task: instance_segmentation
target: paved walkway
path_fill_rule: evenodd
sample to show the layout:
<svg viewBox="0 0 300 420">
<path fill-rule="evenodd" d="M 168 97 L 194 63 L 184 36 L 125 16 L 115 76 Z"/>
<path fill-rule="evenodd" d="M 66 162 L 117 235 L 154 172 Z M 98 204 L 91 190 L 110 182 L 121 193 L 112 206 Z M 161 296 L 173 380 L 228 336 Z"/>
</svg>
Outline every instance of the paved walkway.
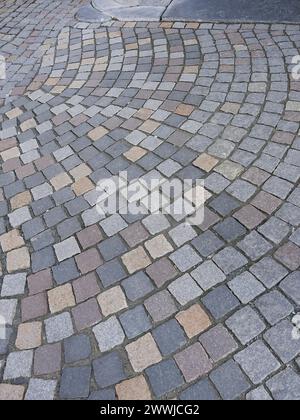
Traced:
<svg viewBox="0 0 300 420">
<path fill-rule="evenodd" d="M 74 14 L 85 1 L 4 0 L 0 9 L 0 50 L 7 63 L 6 80 L 1 81 L 0 100 L 0 242 L 1 248 L 0 313 L 6 323 L 6 339 L 0 339 L 0 399 L 136 399 L 300 399 L 300 341 L 295 316 L 300 304 L 300 191 L 299 184 L 300 140 L 299 136 L 300 84 L 290 74 L 292 57 L 299 54 L 299 25 L 160 23 L 111 23 L 101 26 L 75 22 Z M 129 178 L 204 179 L 206 192 L 205 219 L 201 226 L 191 226 L 179 217 L 167 215 L 114 215 L 103 218 L 96 208 L 95 188 L 98 181 L 127 170 Z"/>
</svg>

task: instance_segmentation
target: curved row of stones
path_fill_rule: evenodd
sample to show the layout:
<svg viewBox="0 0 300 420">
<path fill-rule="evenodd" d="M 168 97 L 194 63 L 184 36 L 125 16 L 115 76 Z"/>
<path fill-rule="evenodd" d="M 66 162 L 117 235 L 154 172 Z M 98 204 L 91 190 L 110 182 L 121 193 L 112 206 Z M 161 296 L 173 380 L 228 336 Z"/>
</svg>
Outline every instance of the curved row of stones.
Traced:
<svg viewBox="0 0 300 420">
<path fill-rule="evenodd" d="M 115 23 L 105 27 L 71 24 L 60 31 L 54 44 L 46 38 L 40 43 L 44 52 L 34 65 L 35 74 L 30 81 L 21 77 L 1 109 L 0 242 L 2 253 L 0 313 L 11 326 L 6 340 L 0 340 L 0 398 L 88 399 L 221 399 L 300 399 L 299 363 L 300 341 L 294 339 L 292 319 L 300 302 L 299 279 L 300 252 L 299 227 L 300 216 L 299 161 L 299 86 L 288 73 L 289 64 L 299 48 L 299 26 Z M 205 180 L 206 196 L 205 221 L 196 228 L 166 215 L 131 216 L 115 215 L 103 219 L 95 209 L 95 188 L 98 181 L 127 170 L 130 179 L 156 177 Z M 16 75 L 25 73 L 21 66 Z"/>
</svg>

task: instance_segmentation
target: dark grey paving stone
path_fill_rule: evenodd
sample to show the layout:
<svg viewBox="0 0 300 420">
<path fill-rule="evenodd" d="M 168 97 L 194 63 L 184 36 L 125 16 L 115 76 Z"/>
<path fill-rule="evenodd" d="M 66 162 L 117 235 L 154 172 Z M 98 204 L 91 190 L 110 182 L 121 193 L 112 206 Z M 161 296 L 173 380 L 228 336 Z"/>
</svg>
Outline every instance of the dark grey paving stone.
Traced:
<svg viewBox="0 0 300 420">
<path fill-rule="evenodd" d="M 52 231 L 51 230 L 47 230 L 39 234 L 30 240 L 35 251 L 38 251 L 51 245 L 55 242 L 55 239 Z"/>
<path fill-rule="evenodd" d="M 93 401 L 111 401 L 116 400 L 116 397 L 114 389 L 104 389 L 106 390 L 96 391 L 92 392 L 88 399 L 88 400 Z"/>
<path fill-rule="evenodd" d="M 246 229 L 237 221 L 233 218 L 229 217 L 217 225 L 213 228 L 222 238 L 228 242 L 231 242 L 236 240 L 246 234 Z"/>
<path fill-rule="evenodd" d="M 60 388 L 60 397 L 63 399 L 69 399 L 86 398 L 89 394 L 91 373 L 91 369 L 88 365 L 84 367 L 72 367 L 63 369 Z"/>
<path fill-rule="evenodd" d="M 185 390 L 180 396 L 180 400 L 193 401 L 211 401 L 220 400 L 220 398 L 217 392 L 210 381 L 207 379 L 205 379 L 198 382 Z"/>
<path fill-rule="evenodd" d="M 120 382 L 126 378 L 122 361 L 118 353 L 116 352 L 112 352 L 93 361 L 93 368 L 95 379 L 97 383 L 100 388 L 106 388 L 110 386 Z"/>
<path fill-rule="evenodd" d="M 177 350 L 183 346 L 187 341 L 184 333 L 181 327 L 177 321 L 173 319 L 161 325 L 152 331 L 153 336 L 161 352 L 164 356 L 169 355 Z"/>
<path fill-rule="evenodd" d="M 224 364 L 211 373 L 210 378 L 218 390 L 224 400 L 234 400 L 238 398 L 250 389 L 250 383 L 247 378 L 237 364 L 232 360 L 230 360 Z"/>
<path fill-rule="evenodd" d="M 59 284 L 63 284 L 70 281 L 80 277 L 80 274 L 75 263 L 75 262 L 74 258 L 71 258 L 53 267 L 52 272 L 53 270 L 53 274 L 55 281 Z"/>
<path fill-rule="evenodd" d="M 86 359 L 90 356 L 91 352 L 91 346 L 89 337 L 85 335 L 77 335 L 79 336 L 74 336 L 69 338 L 64 341 L 65 359 L 66 363 L 72 363 L 76 362 L 80 360 Z"/>
<path fill-rule="evenodd" d="M 126 277 L 126 273 L 121 264 L 116 260 L 112 260 L 97 269 L 97 273 L 104 287 L 107 287 L 122 280 Z"/>
<path fill-rule="evenodd" d="M 174 361 L 175 360 L 165 360 L 145 370 L 148 377 L 155 395 L 156 397 L 160 397 L 170 392 L 184 384 L 184 380 L 181 374 L 179 369 Z"/>
<path fill-rule="evenodd" d="M 151 329 L 152 325 L 150 319 L 142 305 L 140 305 L 122 314 L 119 318 L 125 332 L 128 338 L 130 339 L 134 338 L 147 331 Z"/>
<path fill-rule="evenodd" d="M 249 2 L 246 0 L 210 0 L 209 2 L 206 0 L 173 0 L 163 17 L 164 20 L 182 20 L 219 21 L 223 22 L 228 21 L 253 22 L 300 22 L 300 5 L 298 0 L 253 0 Z"/>
<path fill-rule="evenodd" d="M 118 236 L 114 236 L 114 237 L 108 239 L 102 242 L 98 245 L 99 250 L 105 261 L 108 261 L 117 257 L 127 252 L 128 248 L 123 240 Z"/>
<path fill-rule="evenodd" d="M 200 254 L 201 256 L 206 257 L 210 256 L 218 251 L 222 248 L 224 244 L 215 234 L 210 231 L 208 231 L 200 235 L 192 241 L 192 244 Z"/>
<path fill-rule="evenodd" d="M 129 277 L 122 282 L 122 285 L 125 291 L 126 295 L 131 301 L 135 301 L 147 295 L 153 291 L 154 287 L 150 279 L 147 275 L 142 272 L 138 272 L 140 273 L 134 274 L 135 275 Z"/>
<path fill-rule="evenodd" d="M 260 297 L 255 303 L 256 307 L 258 308 L 261 313 L 272 326 L 276 324 L 283 319 L 287 317 L 294 311 L 294 307 L 290 303 L 281 293 L 275 290 L 271 292 Z"/>
<path fill-rule="evenodd" d="M 211 313 L 216 320 L 220 319 L 231 312 L 239 306 L 240 304 L 237 298 L 230 291 L 227 286 L 219 286 L 211 292 L 206 295 L 202 300 L 202 302 L 205 306 Z"/>
<path fill-rule="evenodd" d="M 33 273 L 37 272 L 50 267 L 54 265 L 56 261 L 53 249 L 52 247 L 48 247 L 40 251 L 36 252 L 32 254 L 32 269 Z"/>
<path fill-rule="evenodd" d="M 110 17 L 101 12 L 97 10 L 93 7 L 89 5 L 80 8 L 76 15 L 77 20 L 85 22 L 94 23 L 101 23 L 106 22 L 110 20 Z"/>
</svg>

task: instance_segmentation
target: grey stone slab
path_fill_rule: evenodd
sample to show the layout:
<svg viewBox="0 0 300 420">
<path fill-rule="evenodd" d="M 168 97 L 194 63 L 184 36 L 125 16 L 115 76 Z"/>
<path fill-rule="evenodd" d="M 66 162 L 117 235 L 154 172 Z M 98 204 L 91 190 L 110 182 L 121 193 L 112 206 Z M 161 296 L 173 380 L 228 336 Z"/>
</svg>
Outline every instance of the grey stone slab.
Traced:
<svg viewBox="0 0 300 420">
<path fill-rule="evenodd" d="M 252 22 L 300 22 L 300 6 L 298 0 L 263 0 L 265 1 L 254 0 L 249 3 L 247 0 L 211 0 L 208 2 L 205 0 L 174 0 L 169 7 L 163 17 L 164 20 L 198 20 L 206 22 L 214 21 L 223 22 L 227 21 Z"/>
<path fill-rule="evenodd" d="M 258 262 L 258 263 L 250 267 L 250 271 L 269 289 L 270 289 L 279 283 L 288 273 L 286 269 L 271 257 L 266 257 Z M 300 303 L 300 296 L 299 301 Z"/>
<path fill-rule="evenodd" d="M 212 384 L 207 378 L 196 383 L 182 392 L 180 396 L 180 400 L 193 401 L 215 401 L 220 400 L 220 398 L 217 392 Z"/>
<path fill-rule="evenodd" d="M 262 341 L 258 341 L 253 344 L 238 354 L 234 357 L 236 361 L 240 364 L 244 371 L 248 376 L 254 384 L 258 385 L 267 377 L 275 371 L 279 369 L 281 365 Z"/>
<path fill-rule="evenodd" d="M 247 394 L 246 399 L 248 401 L 272 401 L 272 399 L 271 397 L 264 387 L 265 386 L 261 386 L 252 391 Z"/>
<path fill-rule="evenodd" d="M 125 291 L 127 298 L 131 300 L 131 301 L 135 301 L 147 295 L 153 291 L 154 287 L 150 279 L 145 273 L 141 272 L 138 273 L 133 275 L 134 276 L 129 277 L 122 282 L 122 285 Z"/>
<path fill-rule="evenodd" d="M 100 350 L 103 352 L 108 351 L 117 346 L 123 343 L 125 336 L 122 328 L 119 322 L 115 316 L 114 316 L 103 322 L 99 323 L 96 327 L 93 328 L 93 331 L 99 346 Z"/>
<path fill-rule="evenodd" d="M 245 237 L 242 241 L 238 243 L 238 247 L 252 260 L 255 261 L 259 259 L 269 252 L 272 248 L 271 244 L 264 239 L 261 235 L 254 231 L 252 231 L 249 235 Z"/>
<path fill-rule="evenodd" d="M 95 377 L 97 385 L 101 388 L 106 388 L 110 386 L 120 382 L 126 378 L 122 361 L 118 352 L 112 352 L 94 360 L 93 365 L 93 370 Z"/>
<path fill-rule="evenodd" d="M 290 303 L 280 292 L 274 290 L 269 293 L 262 296 L 256 301 L 256 306 L 262 314 L 271 325 L 274 325 L 283 319 L 287 317 L 294 311 L 294 307 Z"/>
<path fill-rule="evenodd" d="M 184 333 L 181 327 L 175 319 L 172 319 L 153 330 L 153 336 L 161 352 L 164 356 L 172 354 L 174 352 L 184 345 L 187 341 Z"/>
<path fill-rule="evenodd" d="M 44 380 L 40 379 L 32 378 L 29 383 L 29 385 L 26 393 L 25 400 L 36 401 L 49 401 L 54 400 L 55 394 L 55 390 L 57 385 L 57 381 L 53 380 Z"/>
<path fill-rule="evenodd" d="M 180 386 L 184 384 L 184 380 L 181 374 L 179 369 L 174 361 L 175 360 L 165 360 L 145 370 L 148 377 L 155 395 L 156 397 L 160 397 L 170 392 Z"/>
<path fill-rule="evenodd" d="M 217 254 L 213 259 L 213 260 L 221 269 L 226 275 L 230 274 L 246 265 L 248 261 L 244 256 L 235 249 L 231 247 L 228 247 Z"/>
<path fill-rule="evenodd" d="M 227 329 L 221 325 L 217 325 L 217 326 L 200 336 L 199 342 L 202 344 L 206 351 L 214 362 L 218 362 L 223 359 L 224 359 L 238 349 L 238 345 L 237 343 Z"/>
<path fill-rule="evenodd" d="M 1 335 L 0 342 L 0 355 L 5 355 L 7 352 L 9 347 L 10 341 L 13 331 L 11 327 L 6 326 L 4 327 L 0 327 L 0 330 L 3 335 Z M 1 313 L 0 311 L 0 315 L 1 317 Z"/>
<path fill-rule="evenodd" d="M 142 305 L 140 305 L 120 315 L 120 321 L 127 337 L 130 339 L 134 338 L 151 329 L 152 325 L 150 319 Z"/>
<path fill-rule="evenodd" d="M 220 319 L 226 315 L 231 312 L 239 306 L 239 301 L 231 292 L 226 286 L 220 286 L 215 289 L 206 295 L 202 300 L 202 302 L 211 313 L 215 319 Z"/>
<path fill-rule="evenodd" d="M 291 274 L 284 280 L 282 282 L 280 285 L 281 290 L 289 297 L 298 305 L 300 305 L 300 271 L 296 271 Z"/>
<path fill-rule="evenodd" d="M 240 341 L 244 346 L 251 341 L 265 330 L 266 326 L 257 313 L 249 306 L 247 306 L 238 311 L 231 316 L 226 322 L 227 327 L 231 330 Z"/>
<path fill-rule="evenodd" d="M 275 376 L 267 382 L 267 386 L 271 392 L 274 400 L 283 401 L 300 401 L 300 376 L 289 367 L 282 372 Z"/>
<path fill-rule="evenodd" d="M 81 360 L 89 358 L 89 357 L 91 353 L 91 346 L 89 337 L 85 335 L 77 335 L 79 336 L 74 336 L 69 338 L 64 341 L 65 359 L 67 363 L 73 363 L 78 361 Z"/>
<path fill-rule="evenodd" d="M 231 281 L 228 284 L 229 287 L 233 292 L 239 299 L 243 304 L 247 304 L 265 291 L 265 289 L 261 283 L 249 272 L 244 272 L 244 273 L 236 277 Z"/>
<path fill-rule="evenodd" d="M 202 289 L 206 291 L 210 289 L 220 283 L 226 280 L 226 277 L 222 271 L 211 261 L 205 261 L 204 263 L 191 272 L 191 276 L 195 279 Z"/>
<path fill-rule="evenodd" d="M 288 320 L 284 320 L 271 329 L 265 333 L 264 337 L 268 344 L 284 363 L 288 363 L 292 361 L 296 357 L 300 354 L 300 340 L 295 339 L 294 334 L 295 329 L 293 324 Z"/>
<path fill-rule="evenodd" d="M 243 393 L 247 392 L 250 388 L 250 383 L 247 378 L 237 364 L 232 360 L 230 360 L 224 364 L 211 373 L 210 378 L 216 387 L 219 392 L 221 396 L 224 400 L 234 400 L 240 397 Z"/>
<path fill-rule="evenodd" d="M 9 354 L 7 358 L 6 365 L 3 378 L 4 380 L 11 379 L 26 378 L 30 377 L 33 360 L 33 350 L 27 350 L 25 351 L 17 352 L 13 352 Z"/>
<path fill-rule="evenodd" d="M 105 389 L 100 391 L 95 391 L 91 393 L 88 399 L 88 400 L 93 401 L 112 401 L 116 400 L 115 390 L 110 388 L 109 389 Z"/>
<path fill-rule="evenodd" d="M 91 369 L 88 365 L 83 367 L 74 367 L 64 368 L 61 379 L 60 390 L 60 397 L 63 399 L 71 399 L 86 398 L 89 394 L 91 373 Z"/>
</svg>

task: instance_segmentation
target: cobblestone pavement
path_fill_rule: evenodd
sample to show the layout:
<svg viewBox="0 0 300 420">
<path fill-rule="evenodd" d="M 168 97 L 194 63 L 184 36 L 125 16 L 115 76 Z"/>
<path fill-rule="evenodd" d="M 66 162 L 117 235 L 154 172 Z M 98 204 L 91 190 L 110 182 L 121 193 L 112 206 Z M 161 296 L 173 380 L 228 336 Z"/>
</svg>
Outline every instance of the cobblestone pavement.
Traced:
<svg viewBox="0 0 300 420">
<path fill-rule="evenodd" d="M 300 36 L 299 25 L 159 23 L 112 23 L 103 27 L 75 22 L 74 15 L 82 1 L 5 1 L 0 6 L 0 49 L 7 62 L 6 80 L 1 81 L 0 138 L 0 242 L 1 248 L 0 313 L 6 323 L 6 338 L 0 340 L 0 399 L 227 399 L 300 399 L 300 340 L 294 317 L 300 306 L 300 190 L 299 186 L 300 140 L 298 136 L 300 108 L 300 81 L 294 81 L 290 73 L 292 57 L 299 54 Z M 95 189 L 97 181 L 125 170 L 131 179 L 151 177 L 204 179 L 206 191 L 205 221 L 198 227 L 165 215 L 115 215 L 104 218 L 95 210 Z"/>
</svg>

